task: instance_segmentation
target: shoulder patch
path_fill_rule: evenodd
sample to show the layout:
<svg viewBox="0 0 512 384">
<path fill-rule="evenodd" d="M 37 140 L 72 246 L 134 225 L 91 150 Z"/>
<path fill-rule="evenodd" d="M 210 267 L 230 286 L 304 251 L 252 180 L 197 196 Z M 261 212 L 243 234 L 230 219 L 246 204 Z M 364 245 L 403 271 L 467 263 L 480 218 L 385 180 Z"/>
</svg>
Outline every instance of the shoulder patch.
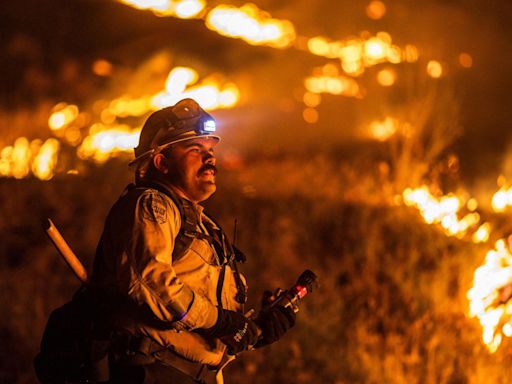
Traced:
<svg viewBox="0 0 512 384">
<path fill-rule="evenodd" d="M 142 206 L 142 211 L 143 219 L 155 222 L 159 224 L 164 224 L 167 220 L 167 208 L 165 199 L 161 195 L 157 193 L 150 193 L 143 197 Z"/>
</svg>

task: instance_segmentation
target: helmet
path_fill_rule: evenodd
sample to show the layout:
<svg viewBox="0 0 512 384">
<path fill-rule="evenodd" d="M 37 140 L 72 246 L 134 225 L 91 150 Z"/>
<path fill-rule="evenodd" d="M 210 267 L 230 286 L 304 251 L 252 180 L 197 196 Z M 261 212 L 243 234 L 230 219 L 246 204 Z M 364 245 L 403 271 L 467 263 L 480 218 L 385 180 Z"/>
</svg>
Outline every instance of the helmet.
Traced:
<svg viewBox="0 0 512 384">
<path fill-rule="evenodd" d="M 196 138 L 211 138 L 219 142 L 221 137 L 214 135 L 216 128 L 215 121 L 212 116 L 203 110 L 195 100 L 188 98 L 180 101 L 174 105 L 155 112 L 150 115 L 143 126 L 140 136 L 138 146 L 134 149 L 135 159 L 130 162 L 129 166 L 138 163 L 161 150 L 175 143 Z"/>
</svg>

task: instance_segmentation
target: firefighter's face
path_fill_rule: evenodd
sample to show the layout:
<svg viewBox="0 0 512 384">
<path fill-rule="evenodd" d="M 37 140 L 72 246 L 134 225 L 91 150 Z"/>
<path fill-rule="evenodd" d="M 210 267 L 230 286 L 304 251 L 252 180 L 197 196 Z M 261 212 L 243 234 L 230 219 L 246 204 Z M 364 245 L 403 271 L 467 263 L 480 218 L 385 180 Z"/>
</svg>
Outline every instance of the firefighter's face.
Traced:
<svg viewBox="0 0 512 384">
<path fill-rule="evenodd" d="M 166 151 L 166 167 L 165 178 L 174 188 L 179 194 L 193 202 L 200 202 L 209 198 L 216 190 L 216 186 L 215 179 L 217 170 L 215 166 L 216 162 L 213 149 L 217 142 L 216 140 L 205 138 L 198 138 L 175 144 L 170 149 Z"/>
</svg>

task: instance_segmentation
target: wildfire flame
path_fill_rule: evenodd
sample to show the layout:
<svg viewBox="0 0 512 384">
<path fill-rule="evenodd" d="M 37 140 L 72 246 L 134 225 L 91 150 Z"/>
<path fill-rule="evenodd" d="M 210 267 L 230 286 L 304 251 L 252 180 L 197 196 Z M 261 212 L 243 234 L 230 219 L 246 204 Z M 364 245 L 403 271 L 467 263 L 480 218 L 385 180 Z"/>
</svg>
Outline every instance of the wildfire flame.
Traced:
<svg viewBox="0 0 512 384">
<path fill-rule="evenodd" d="M 127 0 L 116 0 L 119 2 L 137 9 L 144 10 L 151 10 L 156 16 L 172 16 L 184 19 L 188 19 L 198 17 L 205 7 L 206 3 L 202 0 Z"/>
<path fill-rule="evenodd" d="M 60 144 L 58 140 L 52 138 L 45 141 L 44 143 L 40 140 L 34 140 L 30 142 L 26 137 L 20 137 L 15 141 L 13 146 L 8 146 L 2 149 L 0 153 L 0 176 L 5 177 L 12 177 L 19 179 L 27 177 L 32 172 L 38 178 L 42 180 L 50 180 L 54 175 L 54 171 L 57 163 Z"/>
<path fill-rule="evenodd" d="M 30 141 L 24 137 L 18 138 L 12 146 L 7 146 L 0 151 L 0 177 L 24 178 L 32 174 L 43 181 L 53 178 L 62 140 L 77 147 L 77 155 L 81 159 L 102 163 L 122 153 L 131 153 L 138 142 L 143 117 L 151 112 L 173 104 L 184 98 L 194 98 L 203 108 L 210 110 L 235 107 L 241 95 L 235 83 L 224 81 L 219 75 L 213 75 L 200 80 L 200 76 L 194 69 L 186 67 L 175 67 L 169 71 L 163 90 L 137 97 L 126 94 L 111 100 L 100 100 L 94 103 L 90 112 L 80 112 L 78 106 L 61 102 L 54 106 L 48 119 L 48 126 L 54 137 L 43 142 L 39 140 Z M 161 60 L 155 60 L 156 65 L 162 65 Z M 131 126 L 124 122 L 129 118 Z"/>
<path fill-rule="evenodd" d="M 184 98 L 194 98 L 205 110 L 210 110 L 226 108 L 231 108 L 238 103 L 240 95 L 238 88 L 234 83 L 228 82 L 223 84 L 214 76 L 209 77 L 196 84 L 200 76 L 194 69 L 186 67 L 175 67 L 169 72 L 163 91 L 136 98 L 124 95 L 111 101 L 106 108 L 100 112 L 101 122 L 92 125 L 89 131 L 89 135 L 84 139 L 77 152 L 78 156 L 83 159 L 91 159 L 98 163 L 102 163 L 113 157 L 117 156 L 121 153 L 131 153 L 138 142 L 141 128 L 116 123 L 117 118 L 139 117 L 151 112 L 174 104 Z"/>
<path fill-rule="evenodd" d="M 204 79 L 201 83 L 194 85 L 200 76 L 194 69 L 185 67 L 176 67 L 169 72 L 164 89 L 154 94 L 133 98 L 128 95 L 124 95 L 111 101 L 108 106 L 101 113 L 102 122 L 106 124 L 112 123 L 117 118 L 125 118 L 130 116 L 137 117 L 145 115 L 149 112 L 163 108 L 174 104 L 185 97 L 193 98 L 204 108 L 208 110 L 231 108 L 235 106 L 238 102 L 240 95 L 238 88 L 235 84 L 230 82 L 222 84 L 213 77 Z"/>
<path fill-rule="evenodd" d="M 491 231 L 491 227 L 490 223 L 486 222 L 481 225 L 474 233 L 472 239 L 474 243 L 483 243 L 488 242 Z"/>
<path fill-rule="evenodd" d="M 376 139 L 380 141 L 385 141 L 392 137 L 396 133 L 398 129 L 398 123 L 397 119 L 391 117 L 387 117 L 383 120 L 377 120 L 373 121 L 370 125 L 370 131 L 372 136 Z"/>
<path fill-rule="evenodd" d="M 196 82 L 198 78 L 197 72 L 191 68 L 177 67 L 170 72 L 165 85 L 165 90 L 151 97 L 150 105 L 153 109 L 157 109 L 174 104 L 184 98 L 193 98 L 204 108 L 210 110 L 222 108 L 231 108 L 237 104 L 240 96 L 239 91 L 236 85 L 232 83 L 227 83 L 221 86 L 212 78 L 205 79 L 202 83 L 195 86 L 188 87 Z"/>
<path fill-rule="evenodd" d="M 127 125 L 120 125 L 113 127 L 107 127 L 100 124 L 95 124 L 90 129 L 90 135 L 86 137 L 78 149 L 77 153 L 80 158 L 85 159 L 91 159 L 98 163 L 105 163 L 109 158 L 114 157 L 124 152 L 131 152 L 137 145 L 141 129 L 139 128 L 133 129 Z"/>
<path fill-rule="evenodd" d="M 69 105 L 65 103 L 58 103 L 54 108 L 54 112 L 50 116 L 48 120 L 48 124 L 51 130 L 59 130 L 64 128 L 74 121 L 78 117 L 79 111 L 77 105 Z"/>
<path fill-rule="evenodd" d="M 397 64 L 404 61 L 411 62 L 417 61 L 419 56 L 417 48 L 409 44 L 404 50 L 392 43 L 392 37 L 386 32 L 378 32 L 376 36 L 338 41 L 333 41 L 326 37 L 319 36 L 309 39 L 308 44 L 308 49 L 312 54 L 329 58 L 335 58 L 340 60 L 343 70 L 348 74 L 355 76 L 362 74 L 366 68 L 381 63 L 387 62 Z"/>
<path fill-rule="evenodd" d="M 403 193 L 404 203 L 408 206 L 414 206 L 419 210 L 424 220 L 429 224 L 440 224 L 446 235 L 461 238 L 465 236 L 469 229 L 476 226 L 480 220 L 480 215 L 476 212 L 469 213 L 459 219 L 457 214 L 463 206 L 461 198 L 453 194 L 450 194 L 437 198 L 431 194 L 427 186 L 423 186 L 416 189 L 407 188 Z M 488 226 L 480 227 L 481 231 L 479 236 L 484 237 L 483 233 Z"/>
<path fill-rule="evenodd" d="M 504 337 L 512 337 L 512 284 L 512 254 L 504 239 L 496 241 L 495 249 L 487 251 L 484 263 L 475 270 L 473 287 L 468 290 L 467 295 L 470 305 L 469 316 L 478 318 L 482 328 L 482 340 L 492 354 L 498 349 Z M 442 197 L 438 199 L 431 195 L 426 186 L 416 189 L 407 189 L 403 194 L 405 204 L 409 206 L 416 206 L 427 223 L 441 223 L 447 235 L 460 237 L 466 234 L 469 228 L 479 223 L 479 216 L 476 212 L 468 214 L 461 220 L 457 219 L 457 213 L 462 206 L 461 199 L 452 194 Z M 488 241 L 491 229 L 490 223 L 482 223 L 473 234 L 472 241 L 476 243 Z M 468 210 L 476 209 L 476 201 L 471 198 L 468 202 Z"/>
<path fill-rule="evenodd" d="M 474 280 L 473 287 L 467 292 L 467 297 L 470 302 L 470 316 L 478 318 L 483 328 L 482 339 L 490 352 L 495 352 L 501 343 L 504 336 L 508 337 L 512 336 L 512 296 L 512 256 L 505 240 L 502 239 L 497 241 L 494 249 L 487 252 L 484 264 L 477 268 L 474 274 Z"/>
<path fill-rule="evenodd" d="M 388 32 L 378 32 L 374 37 L 367 32 L 363 32 L 359 38 L 353 38 L 342 40 L 335 40 L 321 36 L 310 38 L 302 38 L 301 41 L 307 41 L 307 49 L 300 41 L 294 48 L 303 49 L 315 55 L 340 60 L 341 69 L 350 76 L 359 76 L 364 72 L 365 68 L 386 62 L 393 64 L 404 62 L 416 62 L 419 57 L 418 48 L 412 45 L 407 45 L 402 48 L 392 43 L 392 38 Z M 294 24 L 287 20 L 273 19 L 270 14 L 250 3 L 239 7 L 225 4 L 221 4 L 206 12 L 198 13 L 197 17 L 203 19 L 208 28 L 226 37 L 241 39 L 252 45 L 264 45 L 276 48 L 290 48 L 297 40 Z M 365 95 L 358 83 L 351 79 L 338 73 L 308 76 L 304 81 L 306 89 L 309 93 L 324 93 L 361 98 Z M 160 15 L 177 16 L 170 10 L 173 6 L 172 0 L 155 0 L 151 1 L 135 0 L 117 0 L 123 3 L 139 9 L 150 9 Z M 376 20 L 382 18 L 386 12 L 386 7 L 382 1 L 372 1 L 366 8 L 367 16 Z M 377 80 L 382 86 L 389 87 L 395 83 L 397 76 L 396 72 L 390 68 L 386 68 L 378 72 Z M 319 114 L 309 105 L 304 111 L 304 119 L 309 122 L 316 122 Z M 172 97 L 165 95 L 160 95 L 154 102 L 160 106 L 162 98 L 166 104 Z"/>
<path fill-rule="evenodd" d="M 0 150 L 0 177 L 24 178 L 31 174 L 42 180 L 50 180 L 55 174 L 62 139 L 77 148 L 79 158 L 102 163 L 114 156 L 131 151 L 137 145 L 141 127 L 133 118 L 141 118 L 152 111 L 171 105 L 186 97 L 194 98 L 206 109 L 231 108 L 239 102 L 240 92 L 234 83 L 220 81 L 215 75 L 200 81 L 197 71 L 186 67 L 175 67 L 169 73 L 162 90 L 137 96 L 126 94 L 96 105 L 103 105 L 98 111 L 81 112 L 78 106 L 62 102 L 54 107 L 48 119 L 48 127 L 55 138 L 30 140 L 25 137 L 17 138 L 14 143 Z M 204 0 L 116 0 L 120 3 L 142 10 L 149 10 L 159 16 L 170 16 L 184 19 L 202 18 L 208 28 L 224 36 L 241 39 L 251 45 L 263 45 L 280 49 L 292 47 L 297 39 L 294 25 L 290 21 L 275 19 L 252 3 L 239 8 L 228 5 L 219 5 L 206 14 Z M 470 316 L 477 317 L 483 328 L 483 340 L 491 352 L 496 351 L 504 338 L 512 335 L 512 254 L 505 240 L 499 240 L 494 249 L 487 252 L 484 264 L 475 270 L 473 287 L 466 293 L 470 303 Z M 359 76 L 369 67 L 384 63 L 397 64 L 404 62 L 416 62 L 419 57 L 419 50 L 411 44 L 402 48 L 392 43 L 391 35 L 383 31 L 373 36 L 365 33 L 358 38 L 335 40 L 321 36 L 307 39 L 307 49 L 311 54 L 337 60 L 339 68 L 350 76 Z M 447 236 L 464 237 L 470 229 L 478 227 L 473 233 L 472 239 L 475 243 L 488 241 L 491 230 L 489 222 L 479 225 L 481 216 L 467 205 L 469 212 L 459 220 L 460 212 L 464 205 L 461 198 L 453 194 L 437 198 L 424 186 L 416 189 L 406 189 L 402 194 L 405 205 L 417 207 L 427 224 L 440 224 Z M 302 116 L 309 124 L 318 121 L 318 113 L 315 108 L 321 103 L 321 93 L 361 98 L 364 92 L 355 79 L 345 76 L 334 66 L 330 64 L 316 70 L 303 81 L 306 89 L 303 100 L 306 107 Z M 377 140 L 386 140 L 396 133 L 399 125 L 394 118 L 372 122 L 370 129 Z M 492 205 L 495 211 L 502 212 L 512 204 L 512 189 L 503 187 L 493 196 Z M 396 81 L 398 74 L 390 67 L 379 70 L 376 81 L 383 86 L 392 86 Z M 385 15 L 386 7 L 382 1 L 371 1 L 366 10 L 369 17 L 377 21 Z M 102 76 L 111 76 L 114 67 L 106 60 L 97 60 L 92 67 L 95 74 Z M 426 69 L 429 76 L 436 78 L 442 77 L 445 70 L 440 62 L 430 59 Z M 458 59 L 464 68 L 472 67 L 472 57 L 462 52 Z M 132 125 L 120 123 L 121 119 L 129 120 Z"/>
<path fill-rule="evenodd" d="M 307 77 L 304 81 L 305 88 L 310 92 L 319 94 L 326 93 L 336 95 L 341 95 L 349 97 L 361 97 L 361 92 L 358 83 L 354 80 L 345 76 L 328 76 L 322 75 L 320 76 L 313 76 Z"/>
<path fill-rule="evenodd" d="M 362 91 L 357 81 L 349 77 L 342 75 L 336 66 L 332 64 L 328 64 L 324 66 L 313 69 L 313 75 L 308 77 L 304 80 L 304 86 L 309 93 L 316 94 L 320 94 L 324 93 L 336 95 L 341 95 L 349 97 L 354 97 L 358 98 L 362 97 Z"/>
<path fill-rule="evenodd" d="M 266 12 L 261 10 L 254 4 L 246 4 L 239 8 L 228 5 L 220 5 L 211 10 L 208 14 L 206 20 L 206 26 L 224 36 L 241 39 L 252 45 L 267 45 L 276 48 L 285 48 L 290 46 L 294 41 L 296 37 L 294 25 L 289 21 L 274 19 Z"/>
<path fill-rule="evenodd" d="M 508 207 L 512 206 L 512 187 L 507 188 L 503 186 L 492 196 L 492 206 L 495 212 L 504 212 Z"/>
</svg>

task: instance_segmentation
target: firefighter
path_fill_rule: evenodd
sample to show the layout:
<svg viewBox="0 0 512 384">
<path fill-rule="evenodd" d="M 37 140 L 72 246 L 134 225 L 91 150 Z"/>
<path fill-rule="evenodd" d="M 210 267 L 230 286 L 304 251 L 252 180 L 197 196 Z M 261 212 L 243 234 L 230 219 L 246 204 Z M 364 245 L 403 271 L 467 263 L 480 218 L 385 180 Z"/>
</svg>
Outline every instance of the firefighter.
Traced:
<svg viewBox="0 0 512 384">
<path fill-rule="evenodd" d="M 97 250 L 91 282 L 91 291 L 100 292 L 99 300 L 109 301 L 111 330 L 107 333 L 113 338 L 109 348 L 110 382 L 129 383 L 202 383 L 213 382 L 215 373 L 226 354 L 234 354 L 277 341 L 296 322 L 293 310 L 280 306 L 268 307 L 252 319 L 243 315 L 247 289 L 245 278 L 239 273 L 237 265 L 244 255 L 233 247 L 218 224 L 204 213 L 201 204 L 216 191 L 216 159 L 213 151 L 220 139 L 216 133 L 215 120 L 192 99 L 184 99 L 173 106 L 162 109 L 150 115 L 143 127 L 132 165 L 135 170 L 135 183 L 128 186 L 109 212 Z"/>
</svg>

